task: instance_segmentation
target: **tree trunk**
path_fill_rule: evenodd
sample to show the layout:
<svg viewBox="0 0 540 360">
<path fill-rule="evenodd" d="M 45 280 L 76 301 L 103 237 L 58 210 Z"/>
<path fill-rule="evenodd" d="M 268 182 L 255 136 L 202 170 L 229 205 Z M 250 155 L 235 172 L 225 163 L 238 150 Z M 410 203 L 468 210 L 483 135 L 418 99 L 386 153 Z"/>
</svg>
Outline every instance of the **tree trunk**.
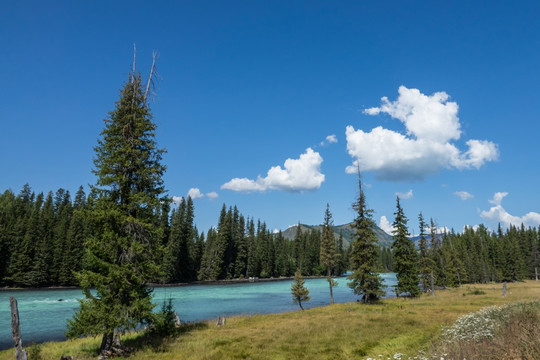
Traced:
<svg viewBox="0 0 540 360">
<path fill-rule="evenodd" d="M 300 300 L 298 302 L 301 309 L 303 312 L 304 309 Z"/>
<path fill-rule="evenodd" d="M 112 349 L 114 337 L 114 333 L 113 332 L 109 333 L 103 334 L 102 342 L 100 348 L 100 353 L 101 353 L 113 350 Z"/>
<path fill-rule="evenodd" d="M 432 270 L 430 275 L 431 285 L 431 293 L 432 291 L 431 295 L 434 296 L 435 296 L 434 281 L 434 277 L 433 272 Z"/>
<path fill-rule="evenodd" d="M 327 279 L 329 283 L 330 293 L 331 300 L 331 304 L 334 304 L 333 290 L 331 274 L 329 268 L 327 274 Z"/>
<path fill-rule="evenodd" d="M 538 281 L 538 269 L 539 268 L 535 267 L 535 277 L 537 283 Z"/>
<path fill-rule="evenodd" d="M 17 360 L 29 360 L 26 352 L 22 346 L 22 339 L 20 333 L 20 324 L 18 308 L 17 300 L 13 297 L 10 297 L 11 316 L 12 336 L 15 344 L 16 352 L 15 356 Z"/>
<path fill-rule="evenodd" d="M 506 280 L 503 284 L 502 295 L 502 297 L 505 297 L 506 295 L 507 289 L 507 285 Z"/>
</svg>

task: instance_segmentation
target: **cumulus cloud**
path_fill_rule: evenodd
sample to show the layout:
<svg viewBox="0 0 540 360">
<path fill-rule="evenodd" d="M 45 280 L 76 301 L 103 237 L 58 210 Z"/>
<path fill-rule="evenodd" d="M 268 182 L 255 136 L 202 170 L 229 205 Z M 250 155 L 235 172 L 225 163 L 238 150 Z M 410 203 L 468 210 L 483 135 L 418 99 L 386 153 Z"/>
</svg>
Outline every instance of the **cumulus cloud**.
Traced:
<svg viewBox="0 0 540 360">
<path fill-rule="evenodd" d="M 347 150 L 353 159 L 353 164 L 345 169 L 349 173 L 356 173 L 358 165 L 362 170 L 374 171 L 377 179 L 395 181 L 422 180 L 429 175 L 436 173 L 443 168 L 469 169 L 481 167 L 485 162 L 498 160 L 498 148 L 493 142 L 482 140 L 470 140 L 466 142 L 468 149 L 464 151 L 459 150 L 453 142 L 461 138 L 461 133 L 457 103 L 449 101 L 449 96 L 444 92 L 437 92 L 430 96 L 423 94 L 417 89 L 409 89 L 400 85 L 398 99 L 392 103 L 387 97 L 382 97 L 382 105 L 364 110 L 367 115 L 387 114 L 403 123 L 405 127 L 405 134 L 377 126 L 369 132 L 355 130 L 352 125 L 346 127 Z"/>
<path fill-rule="evenodd" d="M 470 225 L 464 225 L 463 230 L 462 228 L 462 233 L 464 233 L 468 230 L 466 229 L 471 229 L 475 231 L 476 232 L 479 228 L 480 226 L 477 224 L 472 226 Z"/>
<path fill-rule="evenodd" d="M 436 233 L 439 234 L 449 233 L 450 231 L 450 229 L 448 227 L 444 226 L 440 227 L 436 227 L 435 230 Z M 425 230 L 427 234 L 430 234 L 432 228 L 430 227 L 426 227 Z"/>
<path fill-rule="evenodd" d="M 506 192 L 498 192 L 494 194 L 493 199 L 488 201 L 495 206 L 492 206 L 489 210 L 480 212 L 480 216 L 485 219 L 495 221 L 501 223 L 507 227 L 511 226 L 509 225 L 519 226 L 523 224 L 527 226 L 540 226 L 540 214 L 535 212 L 530 212 L 521 217 L 512 215 L 507 212 L 502 206 L 502 199 L 509 194 Z"/>
<path fill-rule="evenodd" d="M 314 151 L 310 147 L 297 159 L 287 159 L 284 164 L 284 169 L 279 166 L 275 166 L 269 169 L 265 178 L 260 176 L 255 180 L 244 178 L 234 178 L 221 186 L 221 188 L 241 192 L 260 192 L 268 190 L 278 190 L 292 192 L 299 192 L 319 189 L 326 176 L 320 172 L 320 167 L 323 160 L 319 153 Z"/>
<path fill-rule="evenodd" d="M 328 135 L 324 140 L 319 143 L 319 146 L 325 146 L 329 144 L 336 143 L 338 142 L 338 140 L 335 134 L 331 134 L 333 135 Z"/>
<path fill-rule="evenodd" d="M 460 199 L 464 201 L 469 199 L 474 198 L 474 195 L 466 191 L 458 191 L 454 192 L 454 195 L 459 197 Z"/>
<path fill-rule="evenodd" d="M 200 188 L 192 188 L 188 191 L 187 196 L 194 200 L 200 198 L 204 197 L 204 196 L 199 189 Z"/>
<path fill-rule="evenodd" d="M 217 192 L 209 192 L 211 193 L 207 193 L 206 196 L 211 199 L 212 199 L 212 200 L 217 198 L 219 196 Z"/>
<path fill-rule="evenodd" d="M 405 200 L 410 199 L 413 197 L 413 191 L 411 188 L 409 191 L 405 193 L 401 192 L 397 192 L 395 193 L 401 200 Z"/>
<path fill-rule="evenodd" d="M 177 196 L 173 196 L 172 198 L 172 202 L 177 205 L 181 203 L 180 202 L 185 198 Z"/>
<path fill-rule="evenodd" d="M 336 143 L 338 142 L 337 138 L 335 134 L 331 134 L 333 135 L 328 135 L 326 138 L 326 142 L 331 144 L 332 143 Z"/>
<path fill-rule="evenodd" d="M 186 196 L 187 199 L 187 197 L 191 197 L 192 200 L 199 199 L 205 197 L 205 196 L 212 200 L 216 199 L 219 196 L 217 192 L 210 192 L 206 194 L 202 193 L 199 188 L 190 188 Z M 173 196 L 172 198 L 172 202 L 177 205 L 184 199 L 186 198 L 179 196 Z"/>
<path fill-rule="evenodd" d="M 394 228 L 393 227 L 385 216 L 381 216 L 379 223 L 379 227 L 385 232 L 390 235 L 394 234 L 393 233 Z"/>
</svg>

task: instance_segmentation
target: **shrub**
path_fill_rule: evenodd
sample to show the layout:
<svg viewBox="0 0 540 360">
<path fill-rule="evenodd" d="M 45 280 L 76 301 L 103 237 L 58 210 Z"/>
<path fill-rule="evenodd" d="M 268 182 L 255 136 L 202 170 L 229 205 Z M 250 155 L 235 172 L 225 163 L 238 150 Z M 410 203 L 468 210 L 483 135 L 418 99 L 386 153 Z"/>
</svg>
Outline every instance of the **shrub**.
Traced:
<svg viewBox="0 0 540 360">
<path fill-rule="evenodd" d="M 171 336 L 177 334 L 176 319 L 176 315 L 172 303 L 172 299 L 164 300 L 162 306 L 161 311 L 155 314 L 155 320 L 149 330 L 153 333 L 162 336 Z"/>
</svg>

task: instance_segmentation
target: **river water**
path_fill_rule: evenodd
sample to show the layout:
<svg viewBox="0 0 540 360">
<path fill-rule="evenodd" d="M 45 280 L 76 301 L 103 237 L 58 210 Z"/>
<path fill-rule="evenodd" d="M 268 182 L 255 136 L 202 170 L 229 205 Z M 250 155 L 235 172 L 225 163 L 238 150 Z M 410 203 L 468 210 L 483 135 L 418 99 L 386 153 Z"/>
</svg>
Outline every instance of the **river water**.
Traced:
<svg viewBox="0 0 540 360">
<path fill-rule="evenodd" d="M 244 315 L 276 313 L 298 310 L 298 305 L 293 303 L 290 291 L 292 280 L 262 282 L 221 285 L 195 285 L 155 288 L 154 293 L 154 302 L 158 311 L 163 301 L 171 298 L 175 309 L 182 321 L 191 322 L 214 319 L 220 316 Z M 44 289 L 42 290 L 22 290 L 0 291 L 0 350 L 12 347 L 10 306 L 9 297 L 14 296 L 18 302 L 23 345 L 63 339 L 67 321 L 79 307 L 78 299 L 84 297 L 80 289 Z M 328 305 L 330 301 L 327 279 L 307 279 L 305 285 L 309 289 L 311 300 L 303 304 L 305 308 L 310 308 Z M 339 285 L 334 290 L 334 298 L 336 303 L 352 302 L 359 299 L 347 285 L 346 277 L 337 278 Z M 392 286 L 396 284 L 395 274 L 381 274 L 387 289 L 387 297 L 394 296 Z"/>
</svg>

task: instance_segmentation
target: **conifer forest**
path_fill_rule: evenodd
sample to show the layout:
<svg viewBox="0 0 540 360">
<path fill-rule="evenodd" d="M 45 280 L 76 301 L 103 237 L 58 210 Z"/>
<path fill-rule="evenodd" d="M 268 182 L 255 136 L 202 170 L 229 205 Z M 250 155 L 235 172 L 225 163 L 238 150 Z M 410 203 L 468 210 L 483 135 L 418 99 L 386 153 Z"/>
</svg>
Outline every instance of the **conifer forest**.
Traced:
<svg viewBox="0 0 540 360">
<path fill-rule="evenodd" d="M 301 268 L 303 276 L 325 276 L 326 270 L 320 259 L 322 233 L 315 229 L 297 231 L 294 239 L 287 239 L 281 233 L 272 233 L 263 221 L 243 216 L 236 207 L 223 205 L 216 227 L 200 232 L 194 224 L 195 210 L 190 197 L 177 204 L 169 202 L 163 204 L 156 220 L 161 236 L 162 257 L 158 260 L 161 270 L 153 283 L 180 283 L 201 280 L 216 280 L 255 277 L 261 278 L 294 276 L 296 269 Z M 88 266 L 88 260 L 85 241 L 93 231 L 89 217 L 96 204 L 96 193 L 87 194 L 81 186 L 73 197 L 68 190 L 59 189 L 54 192 L 35 194 L 27 183 L 17 195 L 9 189 L 0 194 L 0 287 L 23 287 L 79 286 L 76 274 Z M 429 276 L 433 272 L 436 286 L 457 286 L 464 283 L 482 283 L 494 281 L 516 281 L 535 278 L 540 264 L 540 240 L 538 228 L 514 227 L 492 231 L 481 225 L 477 228 L 466 228 L 462 233 L 437 231 L 433 223 L 429 228 L 421 217 L 423 226 L 415 251 L 417 269 L 422 287 L 429 288 Z M 343 240 L 336 236 L 336 251 L 340 254 L 332 274 L 341 274 L 350 268 L 348 260 L 350 248 L 345 246 Z M 393 249 L 380 247 L 378 251 L 377 267 L 380 272 L 395 271 Z M 321 223 L 325 210 L 321 209 Z"/>
</svg>

